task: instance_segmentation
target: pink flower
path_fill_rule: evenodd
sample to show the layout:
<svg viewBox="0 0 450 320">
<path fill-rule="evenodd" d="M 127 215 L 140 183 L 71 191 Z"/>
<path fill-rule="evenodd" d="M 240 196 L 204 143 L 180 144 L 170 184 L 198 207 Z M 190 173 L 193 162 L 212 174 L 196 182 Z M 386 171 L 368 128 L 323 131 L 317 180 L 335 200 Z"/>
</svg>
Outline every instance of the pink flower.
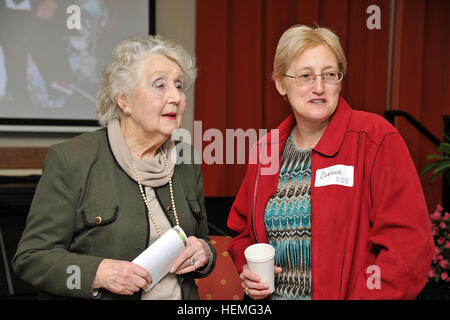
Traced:
<svg viewBox="0 0 450 320">
<path fill-rule="evenodd" d="M 432 235 L 435 236 L 439 234 L 439 228 L 437 226 L 433 225 L 432 228 Z"/>
<path fill-rule="evenodd" d="M 446 229 L 446 227 L 447 227 L 445 222 L 441 222 L 439 225 L 440 228 L 442 229 Z"/>
<path fill-rule="evenodd" d="M 445 239 L 441 237 L 437 240 L 437 242 L 439 245 L 443 245 L 445 243 Z"/>
<path fill-rule="evenodd" d="M 435 221 L 440 221 L 442 217 L 442 213 L 440 211 L 436 210 L 433 214 L 430 215 L 431 219 Z"/>
<path fill-rule="evenodd" d="M 441 211 L 443 211 L 444 208 L 439 204 L 438 203 L 437 208 L 436 210 Z"/>
<path fill-rule="evenodd" d="M 438 261 L 440 261 L 444 260 L 443 256 L 440 254 L 437 256 Z"/>
<path fill-rule="evenodd" d="M 435 276 L 435 269 L 431 267 L 430 268 L 428 272 L 428 277 L 430 278 L 434 278 Z"/>
<path fill-rule="evenodd" d="M 441 279 L 444 280 L 448 279 L 448 274 L 446 272 L 442 272 L 444 273 L 441 273 Z"/>
<path fill-rule="evenodd" d="M 443 218 L 443 220 L 447 221 L 448 220 L 450 219 L 450 213 L 446 212 L 445 213 L 445 214 Z"/>
<path fill-rule="evenodd" d="M 448 248 L 446 249 L 450 248 L 450 241 L 447 241 L 445 245 L 445 248 Z"/>
<path fill-rule="evenodd" d="M 439 248 L 435 246 L 434 249 L 434 255 L 436 256 L 440 254 L 440 252 Z"/>
<path fill-rule="evenodd" d="M 449 262 L 446 260 L 441 260 L 439 263 L 439 264 L 443 269 L 447 269 L 449 265 Z"/>
</svg>

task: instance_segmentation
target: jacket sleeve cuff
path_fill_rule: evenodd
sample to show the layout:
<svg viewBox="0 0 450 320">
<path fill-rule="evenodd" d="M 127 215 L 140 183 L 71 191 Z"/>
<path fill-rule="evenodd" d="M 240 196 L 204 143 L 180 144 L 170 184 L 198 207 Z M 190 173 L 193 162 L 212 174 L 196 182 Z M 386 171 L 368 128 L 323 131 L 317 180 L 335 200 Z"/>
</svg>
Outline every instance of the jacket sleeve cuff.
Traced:
<svg viewBox="0 0 450 320">
<path fill-rule="evenodd" d="M 103 258 L 97 257 L 86 257 L 87 259 L 83 263 L 80 269 L 81 273 L 81 286 L 80 290 L 72 290 L 74 295 L 82 298 L 93 299 L 97 299 L 101 298 L 102 294 L 101 295 L 101 290 L 93 288 L 93 284 L 96 274 L 99 265 Z"/>
<path fill-rule="evenodd" d="M 202 239 L 198 239 L 201 241 L 207 244 L 208 246 L 209 251 L 210 255 L 209 254 L 209 259 L 208 263 L 204 266 L 203 266 L 196 270 L 196 272 L 197 274 L 202 276 L 203 277 L 210 274 L 212 271 L 215 265 L 215 250 L 212 248 L 210 243 Z"/>
<path fill-rule="evenodd" d="M 244 254 L 245 249 L 250 245 L 249 239 L 248 238 L 246 239 L 239 239 L 239 241 L 232 241 L 229 245 L 227 249 L 235 264 L 238 274 L 242 274 L 243 266 L 247 264 L 247 261 Z"/>
</svg>

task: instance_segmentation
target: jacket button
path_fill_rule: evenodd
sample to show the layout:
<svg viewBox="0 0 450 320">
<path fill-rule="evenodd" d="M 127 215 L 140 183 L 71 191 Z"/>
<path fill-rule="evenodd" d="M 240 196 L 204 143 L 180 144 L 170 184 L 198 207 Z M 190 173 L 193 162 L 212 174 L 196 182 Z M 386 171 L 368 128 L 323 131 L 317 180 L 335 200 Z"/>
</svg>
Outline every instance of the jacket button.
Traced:
<svg viewBox="0 0 450 320">
<path fill-rule="evenodd" d="M 96 216 L 94 220 L 95 224 L 99 225 L 97 224 L 100 224 L 102 222 L 102 218 L 100 216 L 97 216 L 97 218 Z"/>
</svg>

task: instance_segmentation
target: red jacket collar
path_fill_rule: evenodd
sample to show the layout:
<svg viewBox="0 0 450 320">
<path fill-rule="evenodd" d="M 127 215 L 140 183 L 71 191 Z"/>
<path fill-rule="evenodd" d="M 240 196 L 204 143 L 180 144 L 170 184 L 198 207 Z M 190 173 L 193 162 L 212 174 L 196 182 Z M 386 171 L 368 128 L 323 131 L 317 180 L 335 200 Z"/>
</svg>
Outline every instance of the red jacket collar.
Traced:
<svg viewBox="0 0 450 320">
<path fill-rule="evenodd" d="M 336 155 L 340 148 L 343 142 L 344 137 L 346 132 L 351 113 L 351 108 L 345 100 L 341 97 L 340 97 L 337 108 L 332 116 L 324 133 L 318 143 L 313 150 L 324 155 L 328 156 L 332 156 Z"/>
</svg>

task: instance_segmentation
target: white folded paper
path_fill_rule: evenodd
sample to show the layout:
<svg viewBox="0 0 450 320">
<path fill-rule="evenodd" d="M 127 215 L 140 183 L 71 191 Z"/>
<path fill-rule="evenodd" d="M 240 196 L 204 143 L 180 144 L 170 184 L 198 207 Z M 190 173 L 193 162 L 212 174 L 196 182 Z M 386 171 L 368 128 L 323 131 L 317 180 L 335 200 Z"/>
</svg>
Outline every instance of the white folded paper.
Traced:
<svg viewBox="0 0 450 320">
<path fill-rule="evenodd" d="M 174 260 L 183 249 L 188 246 L 187 237 L 183 230 L 179 226 L 175 226 L 165 233 L 157 240 L 137 257 L 132 262 L 146 269 L 150 274 L 152 278 L 152 282 L 145 291 L 147 292 L 163 278 L 169 271 L 171 265 Z"/>
</svg>

